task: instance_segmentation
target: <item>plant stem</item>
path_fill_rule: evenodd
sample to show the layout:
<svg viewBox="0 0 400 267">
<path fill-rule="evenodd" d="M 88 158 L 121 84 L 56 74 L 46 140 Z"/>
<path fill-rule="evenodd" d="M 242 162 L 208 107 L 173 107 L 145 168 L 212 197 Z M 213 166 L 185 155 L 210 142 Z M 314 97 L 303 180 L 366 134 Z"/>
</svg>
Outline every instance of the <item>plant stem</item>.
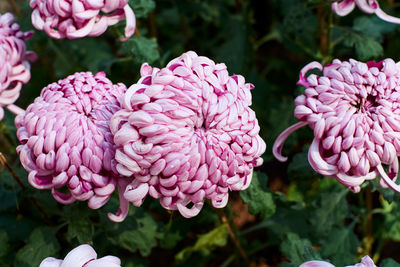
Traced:
<svg viewBox="0 0 400 267">
<path fill-rule="evenodd" d="M 137 26 L 135 29 L 134 35 L 138 37 L 142 36 L 141 35 Z"/>
<path fill-rule="evenodd" d="M 368 213 L 366 225 L 366 229 L 367 233 L 366 238 L 367 238 L 366 243 L 366 254 L 370 255 L 374 239 L 373 236 L 372 231 L 372 227 L 373 211 L 372 213 L 373 208 L 373 204 L 372 193 L 369 187 L 366 190 L 366 204 L 369 212 Z"/>
<path fill-rule="evenodd" d="M 248 266 L 250 266 L 250 262 L 246 253 L 242 247 L 240 243 L 239 239 L 235 233 L 233 229 L 234 228 L 235 228 L 227 218 L 223 211 L 218 209 L 216 209 L 217 213 L 220 218 L 222 223 L 226 224 L 227 229 L 230 237 L 232 241 L 236 247 L 239 252 L 241 256 Z"/>
<path fill-rule="evenodd" d="M 322 3 L 318 6 L 317 10 L 318 26 L 318 27 L 320 39 L 320 51 L 323 57 L 325 58 L 328 54 L 329 47 L 329 43 L 327 31 L 327 23 L 326 23 L 324 15 L 325 15 L 324 5 Z"/>
<path fill-rule="evenodd" d="M 25 186 L 22 181 L 18 176 L 7 162 L 5 157 L 0 151 L 0 164 L 4 166 L 8 171 L 19 186 L 20 186 L 22 190 L 23 188 L 24 190 Z"/>
<path fill-rule="evenodd" d="M 154 12 L 151 12 L 149 15 L 149 20 L 150 30 L 151 36 L 157 39 L 157 37 L 158 33 L 155 19 L 155 15 Z"/>
<path fill-rule="evenodd" d="M 8 2 L 11 6 L 15 14 L 19 17 L 21 17 L 21 13 L 16 2 L 14 1 L 16 0 L 8 0 Z"/>
<path fill-rule="evenodd" d="M 240 13 L 242 9 L 242 1 L 240 0 L 235 0 L 235 8 L 237 13 Z"/>
<path fill-rule="evenodd" d="M 21 189 L 25 189 L 26 187 L 23 183 L 19 176 L 18 176 L 12 168 L 8 163 L 4 155 L 0 152 L 0 165 L 3 165 L 11 175 Z M 39 204 L 36 199 L 35 199 L 32 197 L 28 197 L 28 198 L 37 209 L 43 218 L 46 222 L 46 223 L 51 224 L 51 221 L 50 221 L 48 216 L 43 209 Z"/>
</svg>

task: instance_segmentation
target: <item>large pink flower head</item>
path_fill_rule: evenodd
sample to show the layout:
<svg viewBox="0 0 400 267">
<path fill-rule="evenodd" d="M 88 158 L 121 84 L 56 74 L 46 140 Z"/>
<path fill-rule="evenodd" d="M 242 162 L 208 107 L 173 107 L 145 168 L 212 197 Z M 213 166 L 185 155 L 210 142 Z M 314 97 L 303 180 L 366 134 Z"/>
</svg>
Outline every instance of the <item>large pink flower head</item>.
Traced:
<svg viewBox="0 0 400 267">
<path fill-rule="evenodd" d="M 300 265 L 299 267 L 336 267 L 330 263 L 323 261 L 309 261 Z M 376 267 L 376 266 L 371 258 L 367 255 L 362 258 L 361 262 L 351 266 L 345 266 L 348 267 Z"/>
<path fill-rule="evenodd" d="M 265 143 L 258 134 L 260 129 L 254 111 L 250 109 L 252 84 L 246 83 L 241 75 L 229 76 L 226 64 L 215 64 L 210 58 L 199 56 L 193 52 L 188 52 L 175 59 L 162 69 L 153 68 L 145 64 L 141 67 L 142 78 L 128 89 L 122 101 L 122 109 L 115 114 L 109 124 L 118 148 L 116 152 L 117 168 L 120 174 L 131 177 L 131 182 L 123 187 L 123 200 L 132 202 L 136 206 L 141 205 L 147 194 L 160 200 L 162 206 L 167 209 L 178 210 L 184 217 L 192 217 L 198 214 L 202 207 L 205 199 L 211 199 L 213 207 L 222 208 L 227 204 L 229 190 L 242 190 L 248 187 L 251 181 L 253 168 L 262 164 L 261 154 L 265 151 Z M 128 211 L 122 210 L 119 217 L 111 216 L 115 220 L 122 220 Z"/>
<path fill-rule="evenodd" d="M 88 200 L 89 207 L 95 209 L 101 207 L 107 202 L 115 188 L 117 175 L 114 158 L 115 148 L 112 135 L 109 129 L 109 119 L 119 108 L 118 98 L 122 96 L 126 89 L 122 83 L 114 85 L 102 72 L 95 75 L 88 73 L 77 73 L 57 82 L 49 85 L 43 89 L 40 96 L 27 108 L 26 112 L 16 117 L 17 136 L 21 143 L 17 148 L 22 165 L 29 172 L 28 179 L 31 185 L 38 189 L 51 189 L 53 195 L 56 200 L 64 204 L 68 204 L 78 200 Z"/>
<path fill-rule="evenodd" d="M 0 15 L 0 63 L 1 61 L 0 70 L 0 120 L 3 118 L 4 114 L 3 106 L 9 108 L 12 112 L 17 113 L 21 112 L 22 110 L 13 104 L 17 99 L 19 97 L 22 84 L 26 84 L 30 79 L 30 66 L 28 60 L 35 60 L 35 54 L 31 52 L 27 52 L 26 49 L 25 40 L 29 39 L 32 35 L 32 32 L 25 32 L 20 31 L 19 24 L 13 23 L 14 17 L 11 13 Z"/>
<path fill-rule="evenodd" d="M 126 17 L 125 40 L 132 36 L 135 30 L 136 21 L 134 13 L 128 4 L 128 0 L 30 0 L 30 5 L 33 9 L 32 18 L 33 25 L 39 30 L 43 30 L 51 37 L 57 39 L 65 38 L 72 39 L 81 38 L 87 36 L 98 36 L 105 32 L 108 26 L 114 25 Z"/>
<path fill-rule="evenodd" d="M 400 18 L 394 17 L 387 14 L 380 8 L 377 0 L 337 0 L 332 3 L 332 11 L 336 14 L 340 16 L 345 16 L 352 12 L 356 5 L 360 8 L 360 10 L 368 14 L 376 14 L 380 18 L 388 22 L 393 23 L 400 24 Z"/>
<path fill-rule="evenodd" d="M 318 173 L 327 176 L 334 177 L 340 182 L 356 192 L 360 191 L 360 185 L 366 180 L 374 179 L 379 173 L 381 177 L 380 184 L 384 187 L 388 186 L 399 193 L 400 187 L 393 182 L 397 179 L 398 167 L 398 161 L 397 157 L 400 153 L 400 66 L 391 59 L 387 59 L 377 63 L 373 62 L 363 63 L 350 59 L 350 62 L 335 59 L 331 64 L 324 67 L 316 62 L 311 63 L 303 68 L 300 74 L 300 84 L 306 87 L 304 93 L 296 98 L 295 102 L 296 106 L 294 114 L 300 121 L 283 132 L 277 139 L 273 147 L 273 152 L 276 158 L 281 161 L 287 160 L 281 154 L 283 143 L 289 134 L 300 127 L 307 125 L 314 130 L 314 139 L 309 149 L 308 158 L 311 165 Z M 322 71 L 322 75 L 312 74 L 305 78 L 305 74 L 314 67 Z M 389 166 L 387 175 L 381 164 Z"/>
<path fill-rule="evenodd" d="M 121 262 L 119 258 L 114 256 L 107 256 L 97 259 L 97 252 L 89 245 L 85 244 L 77 247 L 70 251 L 63 260 L 57 259 L 53 257 L 48 257 L 42 261 L 39 267 L 121 267 Z"/>
</svg>

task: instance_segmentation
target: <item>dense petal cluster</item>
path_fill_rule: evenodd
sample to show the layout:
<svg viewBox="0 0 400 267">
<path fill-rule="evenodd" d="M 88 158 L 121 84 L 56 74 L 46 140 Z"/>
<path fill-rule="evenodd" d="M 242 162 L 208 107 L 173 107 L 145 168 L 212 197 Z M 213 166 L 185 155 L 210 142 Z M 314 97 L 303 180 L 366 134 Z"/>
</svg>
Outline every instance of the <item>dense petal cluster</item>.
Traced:
<svg viewBox="0 0 400 267">
<path fill-rule="evenodd" d="M 258 134 L 260 129 L 254 111 L 249 108 L 251 104 L 251 90 L 254 86 L 246 82 L 241 75 L 229 76 L 226 64 L 215 64 L 210 58 L 199 56 L 193 52 L 188 52 L 175 59 L 162 69 L 153 68 L 146 64 L 142 66 L 141 72 L 142 78 L 128 89 L 122 101 L 122 109 L 115 114 L 109 124 L 118 148 L 116 152 L 117 169 L 120 174 L 131 178 L 130 183 L 122 186 L 123 192 L 122 201 L 130 201 L 136 206 L 141 205 L 147 195 L 160 199 L 161 204 L 165 209 L 179 210 L 184 217 L 192 217 L 198 214 L 202 207 L 205 199 L 210 199 L 214 207 L 223 207 L 227 204 L 229 190 L 242 190 L 248 187 L 251 181 L 253 168 L 262 164 L 261 154 L 265 151 L 266 145 Z M 128 211 L 123 209 L 118 217 L 111 215 L 112 220 L 122 220 Z M 187 205 L 193 205 L 190 209 Z"/>
<path fill-rule="evenodd" d="M 40 96 L 27 108 L 26 112 L 16 117 L 17 136 L 21 143 L 17 148 L 22 165 L 29 173 L 28 180 L 33 187 L 40 189 L 51 189 L 55 199 L 61 203 L 68 204 L 78 200 L 88 200 L 89 207 L 95 209 L 101 207 L 107 202 L 115 188 L 117 176 L 114 159 L 115 149 L 112 135 L 109 129 L 109 119 L 119 108 L 118 100 L 126 90 L 125 84 L 114 84 L 102 73 L 93 74 L 88 72 L 86 73 L 77 73 L 57 82 L 49 85 L 43 89 Z"/>
<path fill-rule="evenodd" d="M 332 9 L 334 13 L 340 16 L 345 16 L 352 12 L 356 5 L 360 8 L 360 10 L 368 14 L 376 14 L 380 18 L 385 21 L 393 23 L 400 24 L 400 18 L 394 17 L 387 14 L 380 8 L 377 0 L 337 0 L 332 3 Z"/>
<path fill-rule="evenodd" d="M 90 0 L 30 0 L 30 5 L 33 10 L 32 15 L 32 22 L 35 27 L 40 30 L 44 30 L 50 37 L 57 39 L 65 38 L 72 39 L 81 38 L 87 36 L 98 36 L 105 32 L 108 26 L 114 25 L 126 17 L 125 40 L 134 34 L 136 21 L 133 11 L 128 4 L 128 0 L 102 0 L 98 1 Z"/>
<path fill-rule="evenodd" d="M 22 110 L 13 104 L 17 99 L 19 97 L 22 84 L 26 84 L 30 79 L 30 65 L 28 61 L 32 61 L 36 57 L 34 53 L 26 51 L 25 40 L 29 39 L 32 35 L 32 32 L 27 32 L 25 33 L 21 31 L 18 24 L 13 23 L 14 17 L 11 13 L 0 15 L 0 63 L 1 61 L 0 70 L 0 120 L 3 118 L 4 114 L 3 106 L 9 108 L 12 112 L 17 113 L 21 112 Z"/>
<path fill-rule="evenodd" d="M 400 189 L 395 183 L 398 171 L 398 158 L 400 151 L 400 65 L 389 58 L 378 63 L 372 62 L 364 63 L 353 60 L 348 62 L 335 59 L 332 63 L 323 67 L 318 63 L 314 62 L 304 67 L 300 74 L 300 84 L 306 87 L 304 93 L 296 98 L 295 102 L 296 106 L 294 113 L 300 122 L 290 127 L 281 134 L 275 142 L 273 152 L 276 158 L 282 161 L 287 159 L 281 155 L 283 143 L 289 134 L 300 127 L 307 125 L 314 130 L 314 139 L 309 149 L 308 158 L 311 165 L 316 171 L 323 175 L 333 177 L 357 193 L 360 189 L 360 184 L 367 180 L 375 178 L 379 173 L 381 177 L 381 186 L 386 187 L 388 186 L 399 193 Z M 314 67 L 322 71 L 322 75 L 312 74 L 305 78 L 305 73 Z M 387 175 L 381 164 L 389 166 Z"/>
<path fill-rule="evenodd" d="M 63 260 L 57 259 L 53 257 L 48 257 L 42 261 L 39 267 L 121 267 L 121 262 L 119 258 L 114 256 L 107 256 L 97 259 L 97 254 L 93 248 L 89 245 L 85 244 L 77 247 L 70 251 Z"/>
<path fill-rule="evenodd" d="M 299 267 L 336 267 L 330 263 L 323 261 L 309 261 L 300 265 Z M 351 266 L 345 266 L 348 267 L 376 267 L 376 266 L 371 258 L 367 255 L 362 258 L 361 262 Z"/>
</svg>

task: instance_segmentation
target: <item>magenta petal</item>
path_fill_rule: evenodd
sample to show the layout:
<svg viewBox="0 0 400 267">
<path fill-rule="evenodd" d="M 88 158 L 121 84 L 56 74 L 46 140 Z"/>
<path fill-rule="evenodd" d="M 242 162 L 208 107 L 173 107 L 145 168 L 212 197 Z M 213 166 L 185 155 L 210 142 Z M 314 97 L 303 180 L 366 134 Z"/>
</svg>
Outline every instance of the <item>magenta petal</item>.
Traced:
<svg viewBox="0 0 400 267">
<path fill-rule="evenodd" d="M 339 3 L 337 2 L 332 3 L 332 11 L 336 14 L 340 16 L 345 16 L 349 14 L 355 7 L 355 0 L 343 0 L 343 1 Z"/>
</svg>

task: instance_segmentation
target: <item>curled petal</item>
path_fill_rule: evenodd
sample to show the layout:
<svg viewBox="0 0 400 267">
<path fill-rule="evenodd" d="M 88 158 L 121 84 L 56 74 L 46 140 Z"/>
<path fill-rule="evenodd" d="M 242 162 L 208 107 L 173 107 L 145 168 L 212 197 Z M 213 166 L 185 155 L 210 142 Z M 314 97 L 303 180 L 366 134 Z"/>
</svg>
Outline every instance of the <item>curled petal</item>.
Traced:
<svg viewBox="0 0 400 267">
<path fill-rule="evenodd" d="M 282 153 L 283 144 L 289 135 L 298 129 L 308 124 L 306 123 L 308 122 L 299 122 L 291 126 L 281 133 L 275 141 L 273 147 L 272 152 L 273 150 L 273 154 L 279 161 L 283 162 L 287 160 L 287 157 L 283 157 L 281 153 Z"/>
<path fill-rule="evenodd" d="M 338 2 L 334 2 L 332 5 L 332 11 L 336 14 L 340 16 L 345 16 L 352 12 L 355 7 L 355 1 L 353 0 L 344 0 L 339 3 Z"/>
<path fill-rule="evenodd" d="M 177 207 L 180 213 L 186 218 L 191 218 L 197 215 L 201 210 L 204 204 L 205 203 L 201 202 L 199 203 L 195 203 L 192 208 L 188 208 L 184 205 L 180 204 L 182 203 L 177 203 Z"/>
</svg>

